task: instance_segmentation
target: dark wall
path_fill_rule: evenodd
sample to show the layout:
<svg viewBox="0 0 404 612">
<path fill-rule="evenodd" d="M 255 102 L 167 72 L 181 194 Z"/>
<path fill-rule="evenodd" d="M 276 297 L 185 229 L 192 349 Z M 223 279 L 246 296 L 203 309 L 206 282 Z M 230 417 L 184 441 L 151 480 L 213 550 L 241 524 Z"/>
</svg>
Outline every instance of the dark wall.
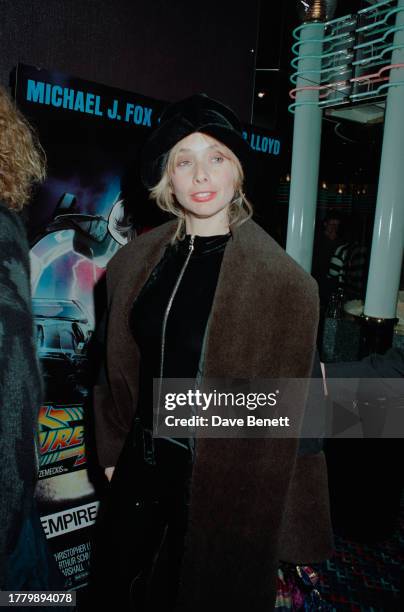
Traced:
<svg viewBox="0 0 404 612">
<path fill-rule="evenodd" d="M 252 103 L 259 0 L 219 0 L 0 0 L 0 83 L 8 86 L 10 73 L 18 61 L 61 72 L 161 99 L 174 100 L 199 91 L 203 91 L 231 105 L 245 122 L 250 120 Z"/>
</svg>

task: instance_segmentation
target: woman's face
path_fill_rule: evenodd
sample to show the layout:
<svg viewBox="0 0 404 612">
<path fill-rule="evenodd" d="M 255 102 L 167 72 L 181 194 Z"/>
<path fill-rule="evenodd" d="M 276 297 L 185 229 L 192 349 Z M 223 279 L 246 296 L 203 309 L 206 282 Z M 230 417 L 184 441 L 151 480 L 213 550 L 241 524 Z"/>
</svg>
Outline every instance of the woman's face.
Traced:
<svg viewBox="0 0 404 612">
<path fill-rule="evenodd" d="M 170 177 L 173 193 L 187 215 L 197 219 L 217 219 L 219 223 L 228 218 L 228 208 L 234 194 L 237 174 L 235 163 L 231 159 L 232 153 L 227 147 L 210 136 L 200 133 L 194 133 L 181 140 L 178 144 L 173 166 L 173 170 Z"/>
</svg>

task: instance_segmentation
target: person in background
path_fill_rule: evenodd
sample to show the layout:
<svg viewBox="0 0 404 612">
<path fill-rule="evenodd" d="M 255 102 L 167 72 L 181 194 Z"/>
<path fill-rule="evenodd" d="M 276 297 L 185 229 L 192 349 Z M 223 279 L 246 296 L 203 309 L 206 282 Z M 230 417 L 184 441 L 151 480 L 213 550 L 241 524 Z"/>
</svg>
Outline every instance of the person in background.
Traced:
<svg viewBox="0 0 404 612">
<path fill-rule="evenodd" d="M 322 308 L 326 308 L 332 289 L 332 284 L 329 279 L 328 273 L 329 273 L 331 259 L 342 240 L 342 216 L 338 211 L 330 210 L 327 214 L 323 222 L 323 231 L 317 238 L 314 245 L 313 256 L 312 275 L 318 283 L 319 291 L 320 304 Z"/>
<path fill-rule="evenodd" d="M 31 309 L 29 251 L 24 225 L 20 213 L 29 202 L 33 184 L 41 182 L 45 176 L 45 155 L 32 129 L 17 109 L 5 90 L 0 87 L 0 437 L 0 589 L 5 590 L 41 590 L 61 587 L 63 582 L 55 563 L 48 550 L 45 537 L 34 501 L 34 491 L 38 473 L 37 446 L 37 417 L 42 395 L 41 377 L 36 352 Z"/>
<path fill-rule="evenodd" d="M 314 242 L 313 251 L 312 269 L 311 273 L 318 285 L 320 306 L 319 320 L 317 338 L 317 346 L 321 353 L 323 339 L 324 327 L 327 308 L 335 287 L 334 279 L 330 280 L 329 273 L 331 259 L 337 248 L 341 243 L 342 223 L 343 219 L 339 212 L 331 209 L 326 216 L 322 223 L 322 231 L 318 232 Z"/>
<path fill-rule="evenodd" d="M 337 247 L 331 258 L 327 278 L 330 284 L 330 290 L 335 291 L 342 290 L 344 295 L 344 301 L 355 299 L 364 299 L 366 286 L 368 262 L 367 251 L 366 246 L 362 244 L 360 233 L 360 219 L 352 215 L 346 224 L 346 229 L 343 243 Z"/>
</svg>

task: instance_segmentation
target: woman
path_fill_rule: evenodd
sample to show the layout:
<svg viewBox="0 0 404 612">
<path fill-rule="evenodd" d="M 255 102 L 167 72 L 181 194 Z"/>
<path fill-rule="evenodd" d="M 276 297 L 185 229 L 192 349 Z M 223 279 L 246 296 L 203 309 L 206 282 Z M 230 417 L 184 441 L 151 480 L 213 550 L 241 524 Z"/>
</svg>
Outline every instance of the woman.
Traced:
<svg viewBox="0 0 404 612">
<path fill-rule="evenodd" d="M 0 373 L 0 428 L 1 434 L 0 457 L 1 475 L 0 528 L 0 586 L 2 590 L 38 589 L 61 588 L 63 581 L 47 548 L 46 541 L 34 503 L 34 492 L 38 466 L 36 449 L 38 412 L 41 400 L 41 380 L 35 349 L 30 295 L 29 252 L 25 230 L 20 213 L 30 199 L 32 185 L 43 180 L 45 176 L 45 155 L 29 125 L 18 111 L 6 92 L 0 87 Z"/>
<path fill-rule="evenodd" d="M 107 378 L 95 391 L 98 455 L 111 481 L 110 507 L 104 512 L 104 533 L 109 535 L 109 557 L 114 559 L 115 594 L 121 592 L 124 606 L 136 601 L 135 609 L 164 609 L 203 610 L 223 604 L 225 609 L 269 610 L 275 605 L 277 568 L 281 559 L 295 563 L 320 561 L 329 554 L 331 545 L 325 467 L 323 453 L 301 452 L 299 459 L 296 439 L 203 439 L 192 441 L 152 439 L 152 377 L 183 378 L 305 378 L 311 373 L 318 313 L 316 283 L 262 230 L 251 220 L 251 208 L 243 192 L 243 180 L 250 153 L 237 118 L 224 104 L 198 94 L 167 108 L 144 149 L 142 179 L 159 205 L 178 218 L 138 238 L 119 251 L 107 268 L 109 315 L 107 338 Z"/>
</svg>

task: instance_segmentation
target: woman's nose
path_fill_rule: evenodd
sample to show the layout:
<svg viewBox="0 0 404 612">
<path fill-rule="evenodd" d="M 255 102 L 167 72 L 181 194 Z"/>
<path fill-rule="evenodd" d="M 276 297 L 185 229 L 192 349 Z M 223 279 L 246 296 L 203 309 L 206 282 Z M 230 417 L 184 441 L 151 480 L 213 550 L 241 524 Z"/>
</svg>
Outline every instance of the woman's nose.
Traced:
<svg viewBox="0 0 404 612">
<path fill-rule="evenodd" d="M 208 178 L 208 173 L 203 163 L 197 163 L 195 166 L 194 178 L 195 182 L 199 183 L 203 183 L 207 181 L 209 177 Z"/>
</svg>

